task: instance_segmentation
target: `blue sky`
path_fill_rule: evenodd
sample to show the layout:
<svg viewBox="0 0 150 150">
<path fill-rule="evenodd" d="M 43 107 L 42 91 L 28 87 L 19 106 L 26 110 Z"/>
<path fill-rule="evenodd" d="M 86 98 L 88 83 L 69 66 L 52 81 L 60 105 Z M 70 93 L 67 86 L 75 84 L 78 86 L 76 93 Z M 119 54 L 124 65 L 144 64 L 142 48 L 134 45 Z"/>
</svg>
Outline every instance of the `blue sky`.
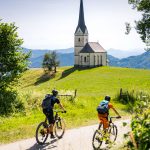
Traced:
<svg viewBox="0 0 150 150">
<path fill-rule="evenodd" d="M 60 49 L 72 47 L 74 46 L 74 33 L 78 22 L 79 8 L 80 0 L 0 0 L 0 18 L 2 18 L 4 22 L 15 22 L 18 27 L 19 36 L 23 38 L 24 42 L 23 46 L 27 48 L 42 49 Z M 134 27 L 134 20 L 138 20 L 140 18 L 141 14 L 136 11 L 132 9 L 132 6 L 128 4 L 128 0 L 83 0 L 84 6 L 85 22 L 88 29 L 90 42 L 98 42 L 106 49 L 112 48 L 124 50 L 139 49 L 144 49 L 145 46 L 142 42 L 139 36 L 134 29 L 133 29 L 129 35 L 125 35 L 125 22 L 130 22 Z"/>
</svg>

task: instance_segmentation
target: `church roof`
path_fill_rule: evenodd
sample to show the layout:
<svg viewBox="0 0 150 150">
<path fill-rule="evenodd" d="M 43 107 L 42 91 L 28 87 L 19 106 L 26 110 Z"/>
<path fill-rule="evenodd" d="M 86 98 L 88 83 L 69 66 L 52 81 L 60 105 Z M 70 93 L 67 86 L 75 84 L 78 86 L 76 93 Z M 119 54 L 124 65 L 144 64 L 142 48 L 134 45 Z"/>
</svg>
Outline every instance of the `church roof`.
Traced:
<svg viewBox="0 0 150 150">
<path fill-rule="evenodd" d="M 87 28 L 85 24 L 84 15 L 83 1 L 84 0 L 81 0 L 80 3 L 80 9 L 79 16 L 78 25 L 75 32 L 76 33 L 79 28 L 80 28 L 83 33 L 86 33 L 84 32 L 88 29 Z"/>
<path fill-rule="evenodd" d="M 99 53 L 97 52 L 103 53 L 107 51 L 97 42 L 89 42 L 87 43 L 86 44 L 83 48 L 84 49 L 81 49 L 80 53 L 96 53 L 94 52 Z"/>
</svg>

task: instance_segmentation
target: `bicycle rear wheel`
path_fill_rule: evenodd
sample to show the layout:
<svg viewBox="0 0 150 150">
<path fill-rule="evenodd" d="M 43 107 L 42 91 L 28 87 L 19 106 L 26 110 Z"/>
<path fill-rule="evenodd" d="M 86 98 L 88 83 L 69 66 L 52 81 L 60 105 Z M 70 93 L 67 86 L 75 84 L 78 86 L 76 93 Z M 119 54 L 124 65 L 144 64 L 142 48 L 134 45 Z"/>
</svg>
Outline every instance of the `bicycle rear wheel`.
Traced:
<svg viewBox="0 0 150 150">
<path fill-rule="evenodd" d="M 101 131 L 102 130 L 96 130 L 94 133 L 92 141 L 92 145 L 94 149 L 95 150 L 99 150 L 102 144 L 103 140 L 103 135 Z"/>
<path fill-rule="evenodd" d="M 36 139 L 37 143 L 41 145 L 44 144 L 48 137 L 48 130 L 47 132 L 48 124 L 45 122 L 41 122 L 38 126 L 36 130 Z"/>
<path fill-rule="evenodd" d="M 117 131 L 117 126 L 115 125 L 113 125 L 109 127 L 108 131 L 110 138 L 111 143 L 115 142 L 115 141 L 117 137 L 118 129 Z"/>
<path fill-rule="evenodd" d="M 60 139 L 61 138 L 62 138 L 65 132 L 65 124 L 64 120 L 59 118 L 58 121 L 57 119 L 54 125 L 54 130 L 56 137 Z"/>
</svg>

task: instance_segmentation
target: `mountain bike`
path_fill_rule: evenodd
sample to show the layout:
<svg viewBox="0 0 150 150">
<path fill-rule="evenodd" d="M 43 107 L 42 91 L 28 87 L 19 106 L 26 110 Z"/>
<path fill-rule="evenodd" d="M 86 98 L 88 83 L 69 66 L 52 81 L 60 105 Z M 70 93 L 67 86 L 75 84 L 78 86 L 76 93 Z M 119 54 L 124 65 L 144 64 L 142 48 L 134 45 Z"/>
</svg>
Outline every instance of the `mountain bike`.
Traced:
<svg viewBox="0 0 150 150">
<path fill-rule="evenodd" d="M 44 122 L 42 122 L 37 126 L 36 133 L 36 139 L 37 143 L 41 145 L 45 143 L 48 137 L 49 133 L 49 126 L 47 117 L 46 117 Z M 55 113 L 54 118 L 55 121 L 53 129 L 56 137 L 59 139 L 62 138 L 65 132 L 65 123 L 63 119 L 63 117 L 62 119 L 59 115 L 60 111 L 61 113 L 65 113 L 62 111 L 54 110 Z"/>
<path fill-rule="evenodd" d="M 106 143 L 106 144 L 110 144 L 109 143 L 113 144 L 115 141 L 117 137 L 117 133 L 118 133 L 117 127 L 112 121 L 113 118 L 117 118 L 117 119 L 120 117 L 110 117 L 109 122 L 109 126 L 107 130 L 107 136 L 105 131 L 104 131 L 102 123 L 100 123 L 98 128 L 94 133 L 92 141 L 92 145 L 94 149 L 95 150 L 99 150 L 104 140 Z"/>
</svg>

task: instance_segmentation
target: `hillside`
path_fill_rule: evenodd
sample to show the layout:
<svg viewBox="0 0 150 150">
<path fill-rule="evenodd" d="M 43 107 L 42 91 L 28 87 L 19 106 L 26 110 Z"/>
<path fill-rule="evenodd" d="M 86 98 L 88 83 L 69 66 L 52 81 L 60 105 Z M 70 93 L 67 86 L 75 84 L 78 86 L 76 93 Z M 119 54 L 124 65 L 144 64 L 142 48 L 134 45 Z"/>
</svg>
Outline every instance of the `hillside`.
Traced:
<svg viewBox="0 0 150 150">
<path fill-rule="evenodd" d="M 97 94 L 102 95 L 106 95 L 108 90 L 113 96 L 120 87 L 127 89 L 131 89 L 133 88 L 146 90 L 148 89 L 146 88 L 150 86 L 150 72 L 149 70 L 145 70 L 131 69 L 126 68 L 104 67 L 98 67 L 98 68 L 79 70 L 81 69 L 75 69 L 71 67 L 60 67 L 58 70 L 57 76 L 55 78 L 49 79 L 46 82 L 42 81 L 43 74 L 43 70 L 41 69 L 32 69 L 26 72 L 23 76 L 20 81 L 21 83 L 20 87 L 24 90 L 32 89 L 39 91 L 43 88 L 45 92 L 47 92 L 51 89 L 56 88 L 61 90 L 66 89 L 71 89 L 69 90 L 77 89 L 83 94 L 87 95 L 89 98 L 89 94 L 99 93 Z"/>
<path fill-rule="evenodd" d="M 77 90 L 77 97 L 73 102 L 70 98 L 64 97 L 60 97 L 60 100 L 68 112 L 62 116 L 66 119 L 67 128 L 70 128 L 98 123 L 96 108 L 100 101 L 106 95 L 110 95 L 112 98 L 111 102 L 113 103 L 121 115 L 122 116 L 129 116 L 126 106 L 115 101 L 114 100 L 115 95 L 119 93 L 120 87 L 126 90 L 130 90 L 150 92 L 150 70 L 134 69 L 125 68 L 105 67 L 98 67 L 98 68 L 79 70 L 81 69 L 75 69 L 71 67 L 60 67 L 55 77 L 47 78 L 43 73 L 43 69 L 31 69 L 25 72 L 21 78 L 19 84 L 17 88 L 19 92 L 19 99 L 21 99 L 25 106 L 24 112 L 20 114 L 14 114 L 10 117 L 0 117 L 0 143 L 10 142 L 15 140 L 25 138 L 34 137 L 36 128 L 39 123 L 44 120 L 44 116 L 40 107 L 42 99 L 44 98 L 45 94 L 50 93 L 52 89 L 56 88 L 59 92 L 59 94 L 73 93 L 76 88 Z M 112 116 L 114 114 L 111 112 Z"/>
</svg>

